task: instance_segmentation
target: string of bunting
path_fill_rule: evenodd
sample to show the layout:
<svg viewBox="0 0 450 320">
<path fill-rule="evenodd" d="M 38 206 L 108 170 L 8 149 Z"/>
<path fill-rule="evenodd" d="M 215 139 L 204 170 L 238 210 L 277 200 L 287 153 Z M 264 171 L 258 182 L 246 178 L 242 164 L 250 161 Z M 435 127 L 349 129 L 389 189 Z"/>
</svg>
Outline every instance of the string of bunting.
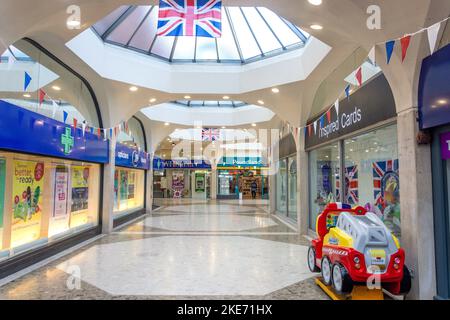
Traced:
<svg viewBox="0 0 450 320">
<path fill-rule="evenodd" d="M 442 24 L 450 20 L 450 17 L 445 18 L 429 27 L 421 29 L 418 31 L 413 33 L 407 34 L 402 37 L 394 39 L 384 42 L 376 43 L 369 52 L 368 57 L 375 66 L 376 64 L 376 58 L 375 54 L 377 45 L 384 45 L 386 52 L 386 61 L 388 65 L 390 62 L 397 42 L 400 42 L 402 57 L 402 63 L 405 61 L 412 38 L 416 35 L 426 31 L 431 55 L 435 52 L 439 32 Z M 313 122 L 303 127 L 295 128 L 295 138 L 298 139 L 300 130 L 304 130 L 306 137 L 311 136 L 313 132 L 317 135 L 317 126 L 323 127 L 325 123 L 325 118 L 331 124 L 331 112 L 334 107 L 338 116 L 339 114 L 339 97 L 335 103 L 316 120 Z M 362 86 L 363 80 L 363 70 L 362 65 L 355 71 L 355 76 L 358 86 Z M 348 100 L 350 97 L 351 85 L 348 85 L 345 89 L 345 95 Z"/>
</svg>

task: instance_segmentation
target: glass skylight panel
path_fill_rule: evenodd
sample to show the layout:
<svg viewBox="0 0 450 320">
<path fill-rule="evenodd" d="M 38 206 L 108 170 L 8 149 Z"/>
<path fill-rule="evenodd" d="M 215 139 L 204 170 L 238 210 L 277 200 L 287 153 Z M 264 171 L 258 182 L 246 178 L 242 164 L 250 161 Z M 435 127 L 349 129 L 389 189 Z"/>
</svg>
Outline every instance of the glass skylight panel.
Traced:
<svg viewBox="0 0 450 320">
<path fill-rule="evenodd" d="M 219 106 L 219 102 L 217 101 L 205 101 L 204 104 L 205 107 L 217 107 Z"/>
<path fill-rule="evenodd" d="M 243 7 L 242 10 L 252 30 L 263 52 L 265 53 L 277 50 L 278 49 L 282 49 L 280 42 L 276 38 L 271 30 L 258 12 L 255 7 Z"/>
<path fill-rule="evenodd" d="M 111 32 L 107 38 L 107 40 L 118 43 L 123 45 L 127 45 L 129 41 L 152 6 L 137 6 L 119 25 Z"/>
<path fill-rule="evenodd" d="M 98 34 L 102 35 L 124 14 L 126 10 L 130 8 L 130 6 L 124 5 L 115 10 L 103 19 L 94 25 L 94 29 L 96 30 Z"/>
<path fill-rule="evenodd" d="M 278 37 L 285 47 L 296 44 L 302 42 L 299 38 L 291 29 L 278 15 L 266 8 L 262 7 L 258 7 L 258 9 L 261 14 L 267 22 Z"/>
<path fill-rule="evenodd" d="M 222 37 L 217 38 L 217 42 L 219 57 L 220 60 L 240 60 L 239 52 L 229 23 L 228 16 L 226 12 L 225 8 L 222 8 Z"/>
<path fill-rule="evenodd" d="M 228 9 L 233 26 L 243 55 L 244 60 L 259 56 L 262 54 L 249 28 L 247 23 L 238 7 L 229 7 Z"/>
<path fill-rule="evenodd" d="M 193 37 L 178 37 L 177 41 L 173 58 L 173 60 L 194 60 L 195 50 L 195 38 Z"/>
<path fill-rule="evenodd" d="M 154 6 L 152 10 L 140 27 L 131 40 L 129 46 L 140 50 L 149 51 L 151 45 L 153 41 L 156 36 L 157 30 L 158 8 Z"/>
<path fill-rule="evenodd" d="M 197 42 L 196 59 L 199 60 L 216 60 L 218 59 L 217 55 L 217 51 L 215 39 L 213 38 L 197 37 Z"/>
<path fill-rule="evenodd" d="M 152 49 L 151 53 L 166 59 L 169 59 L 171 54 L 175 38 L 176 37 L 162 37 L 158 36 L 155 41 Z"/>
</svg>

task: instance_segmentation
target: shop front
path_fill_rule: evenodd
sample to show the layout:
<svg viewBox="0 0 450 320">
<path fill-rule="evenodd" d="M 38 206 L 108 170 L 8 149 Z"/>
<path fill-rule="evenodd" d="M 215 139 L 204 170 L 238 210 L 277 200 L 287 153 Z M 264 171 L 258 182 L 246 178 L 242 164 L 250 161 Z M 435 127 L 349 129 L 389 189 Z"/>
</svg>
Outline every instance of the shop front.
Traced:
<svg viewBox="0 0 450 320">
<path fill-rule="evenodd" d="M 116 148 L 114 184 L 114 225 L 117 226 L 133 218 L 145 213 L 145 196 L 146 174 L 150 167 L 150 159 L 149 154 L 136 148 L 123 144 L 117 143 Z"/>
<path fill-rule="evenodd" d="M 276 184 L 276 213 L 282 217 L 286 217 L 291 220 L 296 221 L 298 220 L 297 213 L 297 169 L 296 146 L 295 141 L 292 134 L 289 134 L 281 139 L 279 145 L 279 159 L 277 163 Z"/>
<path fill-rule="evenodd" d="M 334 108 L 328 113 L 312 119 L 309 123 L 313 129 L 306 135 L 306 147 L 309 157 L 309 228 L 315 232 L 317 216 L 328 203 L 337 201 L 349 204 L 353 206 L 360 205 L 377 214 L 393 232 L 396 236 L 401 237 L 401 223 L 399 190 L 400 186 L 395 102 L 389 85 L 384 75 L 380 74 L 371 80 L 347 99 L 340 101 L 339 114 Z"/>
<path fill-rule="evenodd" d="M 266 163 L 262 157 L 223 157 L 219 162 L 217 166 L 217 180 L 218 184 L 217 193 L 217 199 L 240 199 L 241 196 L 244 199 L 268 199 L 269 194 L 268 173 L 268 169 Z"/>
<path fill-rule="evenodd" d="M 432 155 L 433 199 L 436 268 L 437 298 L 442 299 L 450 299 L 450 86 L 450 44 L 423 60 L 419 88 L 419 100 L 420 128 L 431 135 L 432 146 L 431 151 Z"/>
<path fill-rule="evenodd" d="M 109 142 L 98 136 L 95 128 L 102 126 L 99 109 L 93 91 L 87 82 L 40 46 L 30 40 L 19 40 L 2 55 L 2 60 L 7 59 L 10 63 L 0 63 L 0 250 L 0 278 L 4 277 L 94 236 L 101 232 L 101 222 L 103 178 L 103 165 L 109 162 Z"/>
<path fill-rule="evenodd" d="M 154 173 L 154 198 L 166 198 L 179 199 L 181 198 L 205 200 L 211 198 L 211 166 L 207 161 L 183 160 L 172 160 L 155 158 L 153 163 Z"/>
</svg>

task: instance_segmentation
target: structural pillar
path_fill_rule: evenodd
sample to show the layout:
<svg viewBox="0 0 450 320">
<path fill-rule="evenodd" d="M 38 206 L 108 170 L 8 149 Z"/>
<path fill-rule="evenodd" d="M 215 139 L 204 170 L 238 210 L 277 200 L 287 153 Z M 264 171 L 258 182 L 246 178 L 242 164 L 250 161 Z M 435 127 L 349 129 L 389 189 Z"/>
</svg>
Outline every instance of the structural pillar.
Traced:
<svg viewBox="0 0 450 320">
<path fill-rule="evenodd" d="M 303 235 L 307 235 L 309 228 L 309 165 L 308 154 L 305 150 L 305 141 L 304 130 L 299 130 L 299 137 L 297 143 L 297 206 L 298 228 L 298 232 Z"/>
<path fill-rule="evenodd" d="M 217 166 L 216 164 L 212 164 L 211 169 L 211 184 L 210 189 L 211 195 L 210 193 L 211 199 L 212 200 L 216 200 L 217 198 L 217 191 L 218 183 L 217 178 L 218 180 L 217 173 Z"/>
<path fill-rule="evenodd" d="M 433 213 L 431 154 L 430 145 L 418 145 L 416 138 L 418 131 L 417 108 L 411 108 L 398 113 L 398 135 L 399 157 L 400 187 L 401 237 L 401 242 L 406 252 L 406 264 L 412 271 L 413 279 L 412 290 L 409 297 L 413 299 L 432 299 L 436 293 L 435 259 Z"/>
<path fill-rule="evenodd" d="M 102 220 L 102 233 L 107 234 L 111 233 L 113 229 L 113 224 L 114 216 L 113 218 L 114 202 L 114 186 L 115 164 L 115 154 L 116 140 L 112 139 L 109 143 L 109 163 L 104 165 L 103 190 L 103 197 Z"/>
</svg>

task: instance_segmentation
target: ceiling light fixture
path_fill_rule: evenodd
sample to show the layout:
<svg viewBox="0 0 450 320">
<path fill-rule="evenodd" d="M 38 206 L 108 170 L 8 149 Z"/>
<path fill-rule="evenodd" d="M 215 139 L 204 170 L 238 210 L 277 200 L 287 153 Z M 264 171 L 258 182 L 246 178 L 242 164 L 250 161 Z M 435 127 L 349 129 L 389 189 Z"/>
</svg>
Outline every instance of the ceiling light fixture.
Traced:
<svg viewBox="0 0 450 320">
<path fill-rule="evenodd" d="M 311 29 L 316 30 L 321 30 L 324 28 L 320 25 L 318 24 L 314 24 L 310 26 Z"/>
<path fill-rule="evenodd" d="M 152 103 L 153 103 L 157 101 L 157 99 L 156 98 L 152 98 L 149 100 L 151 104 Z"/>
<path fill-rule="evenodd" d="M 128 89 L 132 92 L 134 92 L 138 91 L 138 88 L 136 86 L 133 86 Z"/>
<path fill-rule="evenodd" d="M 272 92 L 274 93 L 278 93 L 281 91 L 277 88 L 272 88 Z"/>
<path fill-rule="evenodd" d="M 183 97 L 185 98 L 184 99 L 188 100 L 191 99 L 191 96 L 187 95 Z"/>
<path fill-rule="evenodd" d="M 231 98 L 228 96 L 224 96 L 223 98 L 224 100 L 228 100 Z"/>
<path fill-rule="evenodd" d="M 60 87 L 55 85 L 56 86 L 52 86 L 52 89 L 56 91 L 60 91 L 62 89 Z"/>
<path fill-rule="evenodd" d="M 32 97 L 31 96 L 30 94 L 24 94 L 23 97 L 28 98 Z"/>
<path fill-rule="evenodd" d="M 256 127 L 257 126 L 255 122 L 254 124 L 253 122 L 252 127 Z"/>
<path fill-rule="evenodd" d="M 257 100 L 258 104 L 263 105 L 265 104 L 263 100 L 258 100 L 258 102 Z"/>
<path fill-rule="evenodd" d="M 315 6 L 318 6 L 322 4 L 322 0 L 308 0 L 309 3 Z"/>
<path fill-rule="evenodd" d="M 167 122 L 166 121 L 165 126 L 169 126 L 171 124 Z"/>
</svg>

